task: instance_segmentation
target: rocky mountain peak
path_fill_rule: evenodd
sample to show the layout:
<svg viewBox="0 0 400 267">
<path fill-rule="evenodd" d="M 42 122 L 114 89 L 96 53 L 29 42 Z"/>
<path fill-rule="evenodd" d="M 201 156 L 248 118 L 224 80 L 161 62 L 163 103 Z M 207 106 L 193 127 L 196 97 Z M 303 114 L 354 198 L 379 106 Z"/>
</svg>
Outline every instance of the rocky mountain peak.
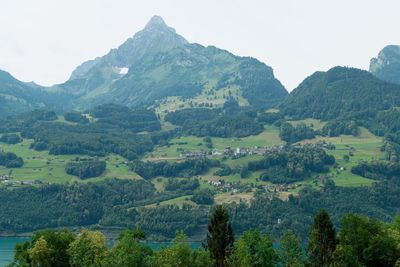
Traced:
<svg viewBox="0 0 400 267">
<path fill-rule="evenodd" d="M 165 22 L 161 16 L 155 15 L 155 17 L 154 15 L 146 25 L 145 28 L 146 29 L 150 30 L 148 29 L 161 28 L 168 28 L 168 27 Z"/>
</svg>

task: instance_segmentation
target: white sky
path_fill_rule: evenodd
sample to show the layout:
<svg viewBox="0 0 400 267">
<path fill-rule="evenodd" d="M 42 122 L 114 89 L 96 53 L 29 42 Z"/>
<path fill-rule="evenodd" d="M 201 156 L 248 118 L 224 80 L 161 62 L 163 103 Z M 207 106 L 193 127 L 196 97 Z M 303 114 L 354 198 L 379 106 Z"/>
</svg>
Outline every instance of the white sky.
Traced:
<svg viewBox="0 0 400 267">
<path fill-rule="evenodd" d="M 239 55 L 255 57 L 274 68 L 275 74 L 289 91 L 295 87 L 307 76 L 318 70 L 326 70 L 336 65 L 349 66 L 368 69 L 370 58 L 374 56 L 387 44 L 400 44 L 400 1 L 396 0 L 213 0 L 141 0 L 0 0 L 0 68 L 9 72 L 17 78 L 26 81 L 34 81 L 43 85 L 50 85 L 67 80 L 73 69 L 84 61 L 105 54 L 112 48 L 116 47 L 142 28 L 153 15 L 161 15 L 168 25 L 174 28 L 189 41 L 207 45 L 214 45 Z"/>
</svg>

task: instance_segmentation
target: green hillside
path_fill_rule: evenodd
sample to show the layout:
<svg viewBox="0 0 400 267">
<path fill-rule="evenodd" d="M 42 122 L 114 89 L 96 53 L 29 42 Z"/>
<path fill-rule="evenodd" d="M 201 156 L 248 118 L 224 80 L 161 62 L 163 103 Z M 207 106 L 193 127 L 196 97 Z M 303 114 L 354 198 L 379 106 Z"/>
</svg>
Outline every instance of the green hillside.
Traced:
<svg viewBox="0 0 400 267">
<path fill-rule="evenodd" d="M 8 73 L 0 70 L 0 119 L 9 116 L 39 108 L 61 109 L 68 108 L 70 97 L 63 93 L 51 93 L 45 90 L 46 89 L 33 83 L 25 83 L 16 79 Z"/>
<path fill-rule="evenodd" d="M 366 71 L 352 68 L 340 67 L 335 67 L 326 72 L 317 72 L 304 80 L 288 97 L 281 105 L 281 112 L 294 118 L 311 118 L 325 120 L 340 119 L 363 119 L 375 116 L 376 112 L 382 110 L 386 110 L 400 105 L 400 86 L 380 80 Z"/>
</svg>

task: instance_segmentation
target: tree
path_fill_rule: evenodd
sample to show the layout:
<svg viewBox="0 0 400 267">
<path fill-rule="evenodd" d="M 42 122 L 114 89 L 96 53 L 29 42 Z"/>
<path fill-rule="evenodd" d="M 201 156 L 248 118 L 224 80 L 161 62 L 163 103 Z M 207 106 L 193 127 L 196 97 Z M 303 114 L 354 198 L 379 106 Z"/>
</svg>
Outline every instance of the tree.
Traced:
<svg viewBox="0 0 400 267">
<path fill-rule="evenodd" d="M 334 267 L 359 267 L 364 266 L 359 263 L 359 262 L 354 254 L 353 250 L 351 246 L 339 244 L 336 248 L 336 249 L 333 255 L 333 262 L 331 266 Z"/>
<path fill-rule="evenodd" d="M 69 259 L 68 250 L 70 243 L 74 240 L 75 236 L 71 231 L 65 229 L 63 230 L 43 230 L 35 233 L 30 241 L 19 244 L 16 245 L 16 251 L 13 262 L 11 266 L 27 266 L 31 265 L 36 266 L 46 266 L 69 267 Z"/>
<path fill-rule="evenodd" d="M 46 240 L 42 237 L 40 237 L 32 248 L 28 250 L 30 261 L 31 259 L 31 263 L 30 265 L 34 267 L 50 267 L 52 266 L 51 257 L 52 252 L 50 248 L 48 246 Z"/>
<path fill-rule="evenodd" d="M 239 240 L 235 242 L 234 250 L 230 258 L 229 262 L 229 266 L 238 267 L 273 267 L 277 261 L 278 257 L 273 247 L 272 242 L 268 236 L 262 234 L 257 230 L 248 230 L 241 236 Z"/>
<path fill-rule="evenodd" d="M 332 261 L 332 257 L 335 250 L 337 241 L 336 242 L 335 230 L 328 214 L 325 210 L 320 210 L 314 218 L 314 221 L 311 230 L 308 243 L 307 251 L 309 263 L 310 266 L 321 267 L 329 266 Z"/>
<path fill-rule="evenodd" d="M 105 237 L 101 232 L 97 231 L 90 231 L 86 229 L 82 229 L 80 233 L 74 241 L 72 242 L 68 251 L 70 255 L 70 265 L 73 267 L 96 267 L 103 266 L 103 262 L 108 255 L 107 241 Z"/>
<path fill-rule="evenodd" d="M 29 252 L 28 251 L 31 246 L 31 242 L 29 241 L 24 241 L 26 242 L 18 243 L 16 244 L 15 248 L 15 252 L 14 256 L 13 261 L 9 266 L 10 267 L 19 266 L 23 267 L 31 265 L 30 264 Z"/>
<path fill-rule="evenodd" d="M 191 199 L 194 202 L 198 204 L 205 205 L 210 205 L 214 203 L 214 193 L 209 189 L 199 189 L 194 192 L 194 194 Z"/>
<path fill-rule="evenodd" d="M 63 230 L 45 230 L 37 232 L 32 238 L 32 242 L 35 244 L 39 239 L 43 238 L 47 243 L 47 245 L 51 252 L 50 259 L 51 257 L 51 265 L 59 267 L 69 267 L 69 260 L 68 249 L 71 243 L 75 239 L 75 235 L 70 231 L 65 229 Z"/>
<path fill-rule="evenodd" d="M 215 267 L 224 267 L 226 258 L 228 257 L 233 246 L 234 240 L 233 231 L 231 225 L 229 221 L 229 216 L 226 208 L 222 205 L 218 205 L 214 210 L 210 221 L 208 225 L 207 242 L 207 248 L 215 262 Z"/>
<path fill-rule="evenodd" d="M 212 266 L 212 261 L 209 254 L 203 250 L 193 250 L 191 249 L 186 236 L 182 232 L 178 232 L 171 247 L 163 248 L 155 254 L 155 256 L 151 258 L 149 266 L 153 267 L 207 267 Z"/>
<path fill-rule="evenodd" d="M 351 256 L 356 260 L 359 265 L 366 266 L 394 266 L 398 258 L 400 258 L 400 247 L 396 241 L 396 237 L 391 230 L 396 223 L 387 229 L 382 223 L 376 220 L 352 214 L 347 214 L 342 218 L 340 231 L 339 232 L 339 238 L 341 250 L 346 249 L 348 250 L 347 254 L 352 254 Z M 343 254 L 340 250 L 335 253 L 335 257 L 343 258 Z"/>
<path fill-rule="evenodd" d="M 304 261 L 302 249 L 301 242 L 300 238 L 293 232 L 289 230 L 289 231 L 285 232 L 282 237 L 280 241 L 280 245 L 278 249 L 279 261 L 281 266 L 288 267 L 297 267 L 304 266 Z"/>
<path fill-rule="evenodd" d="M 142 245 L 139 240 L 145 240 L 145 235 L 143 231 L 139 230 L 124 230 L 120 235 L 117 243 L 113 247 L 111 251 L 109 259 L 107 263 L 108 266 L 114 266 L 116 267 L 120 266 L 131 267 L 141 267 L 146 266 L 145 262 L 147 257 L 153 253 L 150 247 Z"/>
</svg>

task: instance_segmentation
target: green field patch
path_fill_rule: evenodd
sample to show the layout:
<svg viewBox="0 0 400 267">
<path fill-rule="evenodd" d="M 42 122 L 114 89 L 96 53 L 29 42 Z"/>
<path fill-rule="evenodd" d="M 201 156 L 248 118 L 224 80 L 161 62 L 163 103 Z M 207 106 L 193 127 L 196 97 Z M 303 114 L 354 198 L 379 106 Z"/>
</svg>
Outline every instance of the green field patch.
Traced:
<svg viewBox="0 0 400 267">
<path fill-rule="evenodd" d="M 236 202 L 236 203 L 245 202 L 249 204 L 254 197 L 254 192 L 239 193 L 235 193 L 227 192 L 225 193 L 221 193 L 216 195 L 214 199 L 216 204 L 226 204 Z"/>
<path fill-rule="evenodd" d="M 316 119 L 308 118 L 307 119 L 291 121 L 287 121 L 293 126 L 296 126 L 302 123 L 303 123 L 312 128 L 315 130 L 321 130 L 324 126 L 327 123 Z"/>
<path fill-rule="evenodd" d="M 20 168 L 14 168 L 10 169 L 2 167 L 0 170 L 0 175 L 10 175 L 13 181 L 33 181 L 37 180 L 42 182 L 53 183 L 63 183 L 77 181 L 82 181 L 86 182 L 103 180 L 109 178 L 132 179 L 139 179 L 140 177 L 135 172 L 130 172 L 125 159 L 117 155 L 110 155 L 100 159 L 106 161 L 107 165 L 106 171 L 101 176 L 93 178 L 82 180 L 74 176 L 68 175 L 65 171 L 65 166 L 69 161 L 74 159 L 77 157 L 86 157 L 82 155 L 51 155 L 46 151 L 36 151 L 29 148 L 32 140 L 25 140 L 23 142 L 15 145 L 0 144 L 0 149 L 1 149 L 7 152 L 12 152 L 23 158 L 25 165 Z"/>
<path fill-rule="evenodd" d="M 334 144 L 336 148 L 335 150 L 327 150 L 328 153 L 334 156 L 338 165 L 338 169 L 332 169 L 329 174 L 338 186 L 370 186 L 375 181 L 351 173 L 351 167 L 355 166 L 358 162 L 363 161 L 377 160 L 384 159 L 384 153 L 380 149 L 383 144 L 382 138 L 376 136 L 367 130 L 366 128 L 360 127 L 360 136 L 343 135 L 336 137 L 318 137 L 312 140 L 301 141 L 304 143 L 313 143 L 319 141 L 325 140 L 326 142 L 330 142 Z M 349 155 L 349 159 L 348 163 L 344 159 L 344 155 Z M 350 156 L 351 153 L 354 156 Z"/>
<path fill-rule="evenodd" d="M 168 200 L 160 202 L 157 204 L 150 204 L 143 207 L 150 208 L 154 207 L 153 208 L 157 206 L 174 205 L 181 207 L 184 205 L 198 206 L 197 205 L 197 204 L 190 200 L 192 196 L 193 195 L 187 195 L 183 196 Z"/>
<path fill-rule="evenodd" d="M 163 160 L 161 159 L 167 160 L 170 158 L 175 159 L 179 158 L 181 153 L 184 151 L 207 151 L 210 149 L 206 147 L 206 143 L 204 142 L 202 137 L 186 136 L 184 137 L 174 138 L 168 143 L 171 145 L 163 146 L 158 146 L 152 153 L 148 153 L 146 157 L 151 158 L 158 159 Z"/>
<path fill-rule="evenodd" d="M 279 128 L 275 126 L 269 125 L 265 125 L 263 132 L 259 134 L 241 138 L 212 138 L 214 148 L 221 150 L 227 147 L 235 148 L 237 147 L 246 148 L 257 147 L 255 146 L 262 147 L 268 146 L 279 145 L 284 144 L 284 141 L 281 140 L 279 136 Z"/>
</svg>

